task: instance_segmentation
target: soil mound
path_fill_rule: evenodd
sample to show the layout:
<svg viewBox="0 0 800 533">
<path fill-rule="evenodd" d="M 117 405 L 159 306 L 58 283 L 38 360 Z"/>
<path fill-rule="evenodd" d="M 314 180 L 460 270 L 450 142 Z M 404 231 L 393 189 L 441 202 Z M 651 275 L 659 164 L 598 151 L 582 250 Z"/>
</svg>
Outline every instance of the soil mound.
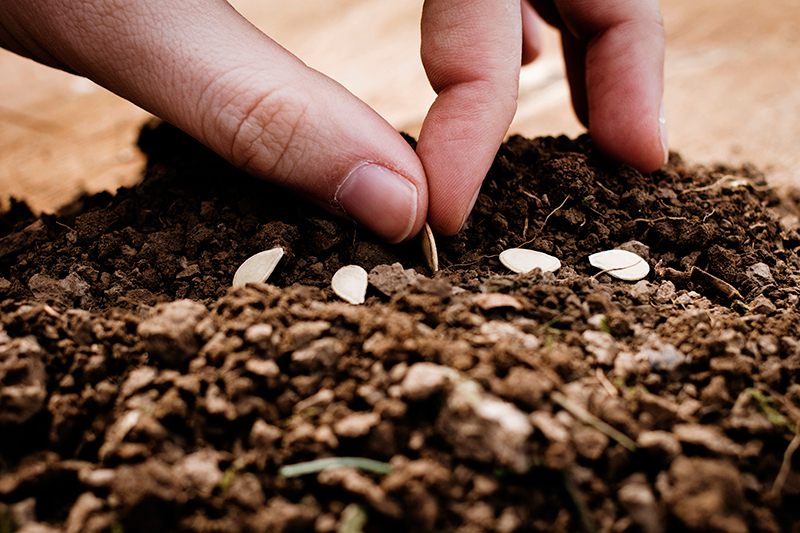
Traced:
<svg viewBox="0 0 800 533">
<path fill-rule="evenodd" d="M 0 217 L 0 531 L 66 532 L 541 532 L 794 531 L 800 529 L 800 476 L 795 451 L 800 444 L 800 247 L 799 196 L 778 197 L 755 168 L 692 168 L 673 153 L 664 169 L 647 176 L 599 157 L 588 138 L 512 138 L 501 147 L 469 220 L 458 236 L 437 239 L 441 271 L 432 277 L 417 242 L 387 246 L 354 225 L 235 170 L 192 140 L 164 123 L 145 126 L 139 142 L 149 161 L 139 186 L 80 198 L 53 215 L 36 216 L 18 201 Z M 588 264 L 588 255 L 611 247 L 632 250 L 649 263 L 652 272 L 639 282 L 620 281 Z M 287 252 L 268 282 L 230 290 L 234 272 L 247 257 L 277 245 Z M 553 273 L 510 274 L 497 259 L 501 250 L 526 247 L 558 256 L 563 266 Z M 334 272 L 351 263 L 369 271 L 367 302 L 357 307 L 338 300 L 329 287 Z"/>
</svg>

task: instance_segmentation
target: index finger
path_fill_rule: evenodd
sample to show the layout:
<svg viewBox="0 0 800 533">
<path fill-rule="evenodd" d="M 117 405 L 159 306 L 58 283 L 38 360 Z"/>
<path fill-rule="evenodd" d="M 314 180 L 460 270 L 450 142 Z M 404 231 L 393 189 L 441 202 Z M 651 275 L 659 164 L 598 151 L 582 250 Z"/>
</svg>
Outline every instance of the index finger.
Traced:
<svg viewBox="0 0 800 533">
<path fill-rule="evenodd" d="M 548 22 L 561 28 L 569 77 L 576 110 L 587 123 L 595 145 L 612 158 L 626 162 L 644 172 L 656 170 L 667 160 L 667 136 L 663 110 L 663 77 L 665 34 L 658 0 L 608 0 L 601 2 L 588 0 L 531 0 L 532 4 Z"/>
<path fill-rule="evenodd" d="M 521 58 L 521 10 L 519 0 L 426 0 L 423 7 L 421 56 L 431 85 L 438 95 L 423 124 L 416 150 L 427 174 L 430 198 L 428 220 L 436 233 L 451 235 L 459 230 L 473 205 L 481 184 L 506 133 L 516 110 Z"/>
</svg>

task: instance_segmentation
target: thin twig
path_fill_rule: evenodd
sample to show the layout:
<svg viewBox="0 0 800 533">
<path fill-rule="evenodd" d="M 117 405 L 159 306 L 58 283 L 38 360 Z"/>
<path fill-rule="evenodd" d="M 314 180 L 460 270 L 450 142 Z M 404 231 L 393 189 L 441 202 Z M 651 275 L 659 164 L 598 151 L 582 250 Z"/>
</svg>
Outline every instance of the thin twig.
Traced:
<svg viewBox="0 0 800 533">
<path fill-rule="evenodd" d="M 722 187 L 727 183 L 733 184 L 737 187 L 730 187 L 733 188 L 737 188 L 745 185 L 750 187 L 754 190 L 759 191 L 768 190 L 769 186 L 760 186 L 755 184 L 748 178 L 731 175 L 724 175 L 715 182 L 707 186 L 685 190 L 680 192 L 679 194 L 683 194 L 695 192 L 701 192 Z"/>
<path fill-rule="evenodd" d="M 712 190 L 721 186 L 724 182 L 729 181 L 736 179 L 735 176 L 729 175 L 724 175 L 716 181 L 710 185 L 696 188 L 687 189 L 679 192 L 678 194 L 686 194 L 690 193 L 703 192 L 708 190 Z"/>
<path fill-rule="evenodd" d="M 479 263 L 482 259 L 488 259 L 500 256 L 496 254 L 494 255 L 488 255 L 482 256 L 475 260 L 467 263 L 454 264 L 444 267 L 440 268 L 440 271 L 444 272 L 452 269 L 468 267 L 472 266 Z"/>
<path fill-rule="evenodd" d="M 619 195 L 615 193 L 609 189 L 599 181 L 595 180 L 595 185 L 597 186 L 605 192 L 609 197 L 617 199 L 619 198 Z"/>
<path fill-rule="evenodd" d="M 574 310 L 575 308 L 571 306 L 567 306 L 564 310 L 554 317 L 542 325 L 537 328 L 541 332 L 548 332 L 552 329 L 554 329 L 552 326 L 559 322 L 563 318 L 568 314 Z"/>
<path fill-rule="evenodd" d="M 634 219 L 633 222 L 643 222 L 652 223 L 659 222 L 665 220 L 685 221 L 688 219 L 685 217 L 678 217 L 664 216 L 655 219 L 651 219 L 643 218 Z"/>
<path fill-rule="evenodd" d="M 550 398 L 557 404 L 566 410 L 580 421 L 597 429 L 629 450 L 635 452 L 637 448 L 635 442 L 621 432 L 587 411 L 582 407 L 575 404 L 570 401 L 559 391 L 554 391 L 550 394 Z"/>
<path fill-rule="evenodd" d="M 618 391 L 608 379 L 602 369 L 598 367 L 596 370 L 596 377 L 600 383 L 606 391 L 611 397 L 618 397 Z"/>
<path fill-rule="evenodd" d="M 590 511 L 584 499 L 580 493 L 574 481 L 567 471 L 562 471 L 564 486 L 574 505 L 579 515 L 581 524 L 587 533 L 594 533 L 597 531 L 597 527 L 591 516 Z"/>
<path fill-rule="evenodd" d="M 50 305 L 46 304 L 43 305 L 43 311 L 44 309 L 45 313 L 54 318 L 60 318 L 60 316 Z"/>
<path fill-rule="evenodd" d="M 784 454 L 780 470 L 773 484 L 771 491 L 772 496 L 779 497 L 790 472 L 791 472 L 792 462 L 793 455 L 800 445 L 800 433 L 797 432 L 789 444 Z"/>
<path fill-rule="evenodd" d="M 65 228 L 69 230 L 70 232 L 75 231 L 73 228 L 57 220 L 55 222 L 56 224 Z"/>
<path fill-rule="evenodd" d="M 705 223 L 708 218 L 715 214 L 715 208 L 713 208 L 712 211 L 705 215 L 703 219 L 703 223 Z"/>
<path fill-rule="evenodd" d="M 567 196 L 562 203 L 548 214 L 537 232 L 531 239 L 522 243 L 520 247 L 524 246 L 533 242 L 537 239 L 546 225 L 549 219 L 552 215 L 563 207 L 570 198 L 570 195 Z"/>
<path fill-rule="evenodd" d="M 709 289 L 732 301 L 737 299 L 741 300 L 742 296 L 735 287 L 723 280 L 693 265 L 690 270 L 690 280 L 704 288 Z"/>
<path fill-rule="evenodd" d="M 783 406 L 788 417 L 792 422 L 795 428 L 796 429 L 800 429 L 800 409 L 794 403 L 787 399 L 784 395 L 779 393 L 763 383 L 757 383 L 755 388 L 769 395 L 776 400 Z"/>
<path fill-rule="evenodd" d="M 723 181 L 729 180 L 731 176 L 725 175 L 710 185 L 696 188 L 686 189 L 678 193 L 679 195 L 682 194 L 701 192 L 714 189 L 720 186 Z"/>
</svg>

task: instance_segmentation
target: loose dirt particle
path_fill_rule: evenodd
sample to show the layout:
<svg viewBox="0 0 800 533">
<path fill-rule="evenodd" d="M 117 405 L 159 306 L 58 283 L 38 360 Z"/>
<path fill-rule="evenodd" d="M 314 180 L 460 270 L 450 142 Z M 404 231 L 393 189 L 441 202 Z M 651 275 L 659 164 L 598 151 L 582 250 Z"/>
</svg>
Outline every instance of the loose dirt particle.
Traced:
<svg viewBox="0 0 800 533">
<path fill-rule="evenodd" d="M 504 402 L 482 391 L 478 385 L 471 381 L 464 381 L 456 386 L 449 395 L 437 422 L 440 434 L 452 445 L 457 456 L 488 462 L 497 462 L 519 473 L 524 472 L 530 465 L 530 459 L 525 452 L 525 443 L 533 429 L 525 414 L 510 403 Z"/>
<path fill-rule="evenodd" d="M 139 324 L 137 332 L 142 338 L 146 349 L 153 357 L 169 365 L 176 365 L 180 364 L 196 355 L 200 347 L 199 340 L 196 334 L 196 328 L 207 312 L 206 308 L 200 303 L 188 300 L 180 300 L 156 307 L 152 316 Z"/>
<path fill-rule="evenodd" d="M 0 426 L 21 424 L 26 422 L 43 408 L 47 397 L 46 382 L 47 374 L 43 360 L 44 352 L 35 337 L 25 337 L 20 339 L 16 339 L 0 347 Z"/>
<path fill-rule="evenodd" d="M 691 531 L 714 531 L 722 533 L 744 533 L 749 530 L 741 514 L 745 503 L 742 483 L 737 470 L 729 463 L 713 459 L 699 458 L 689 458 L 682 456 L 674 461 L 668 473 L 663 473 L 657 482 L 657 489 L 663 494 L 671 512 L 679 520 Z"/>
<path fill-rule="evenodd" d="M 417 363 L 409 367 L 401 384 L 400 389 L 402 396 L 411 401 L 419 401 L 426 400 L 432 396 L 444 390 L 448 385 L 458 379 L 457 373 L 447 367 L 431 363 L 424 363 Z"/>
<path fill-rule="evenodd" d="M 333 428 L 338 436 L 348 438 L 357 438 L 367 435 L 371 429 L 379 423 L 381 418 L 379 414 L 374 412 L 356 413 L 349 415 L 335 423 Z"/>
</svg>

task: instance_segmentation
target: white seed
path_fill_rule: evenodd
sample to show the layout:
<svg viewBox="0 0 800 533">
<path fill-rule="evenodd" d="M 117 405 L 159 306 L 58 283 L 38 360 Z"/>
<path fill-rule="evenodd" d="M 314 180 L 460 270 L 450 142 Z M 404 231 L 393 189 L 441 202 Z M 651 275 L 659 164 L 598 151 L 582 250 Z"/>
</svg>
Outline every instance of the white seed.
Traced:
<svg viewBox="0 0 800 533">
<path fill-rule="evenodd" d="M 647 262 L 643 258 L 632 252 L 624 250 L 614 249 L 600 252 L 590 255 L 588 259 L 591 265 L 602 270 L 615 277 L 628 281 L 635 281 L 640 280 L 648 275 L 650 268 Z"/>
<path fill-rule="evenodd" d="M 512 248 L 503 251 L 499 257 L 501 263 L 509 269 L 517 273 L 526 273 L 531 271 L 538 267 L 544 272 L 552 272 L 560 269 L 561 263 L 559 259 L 545 253 L 528 249 L 518 248 Z"/>
<path fill-rule="evenodd" d="M 239 287 L 251 282 L 265 282 L 269 277 L 284 254 L 284 250 L 281 246 L 255 254 L 247 259 L 237 270 L 233 279 L 232 287 Z"/>
<path fill-rule="evenodd" d="M 334 275 L 331 282 L 334 293 L 347 302 L 355 305 L 364 303 L 368 282 L 368 274 L 362 267 L 355 265 L 349 265 L 339 269 Z"/>
<path fill-rule="evenodd" d="M 436 274 L 439 269 L 437 248 L 432 230 L 427 222 L 425 222 L 422 232 L 421 240 L 423 254 L 432 273 Z"/>
</svg>

